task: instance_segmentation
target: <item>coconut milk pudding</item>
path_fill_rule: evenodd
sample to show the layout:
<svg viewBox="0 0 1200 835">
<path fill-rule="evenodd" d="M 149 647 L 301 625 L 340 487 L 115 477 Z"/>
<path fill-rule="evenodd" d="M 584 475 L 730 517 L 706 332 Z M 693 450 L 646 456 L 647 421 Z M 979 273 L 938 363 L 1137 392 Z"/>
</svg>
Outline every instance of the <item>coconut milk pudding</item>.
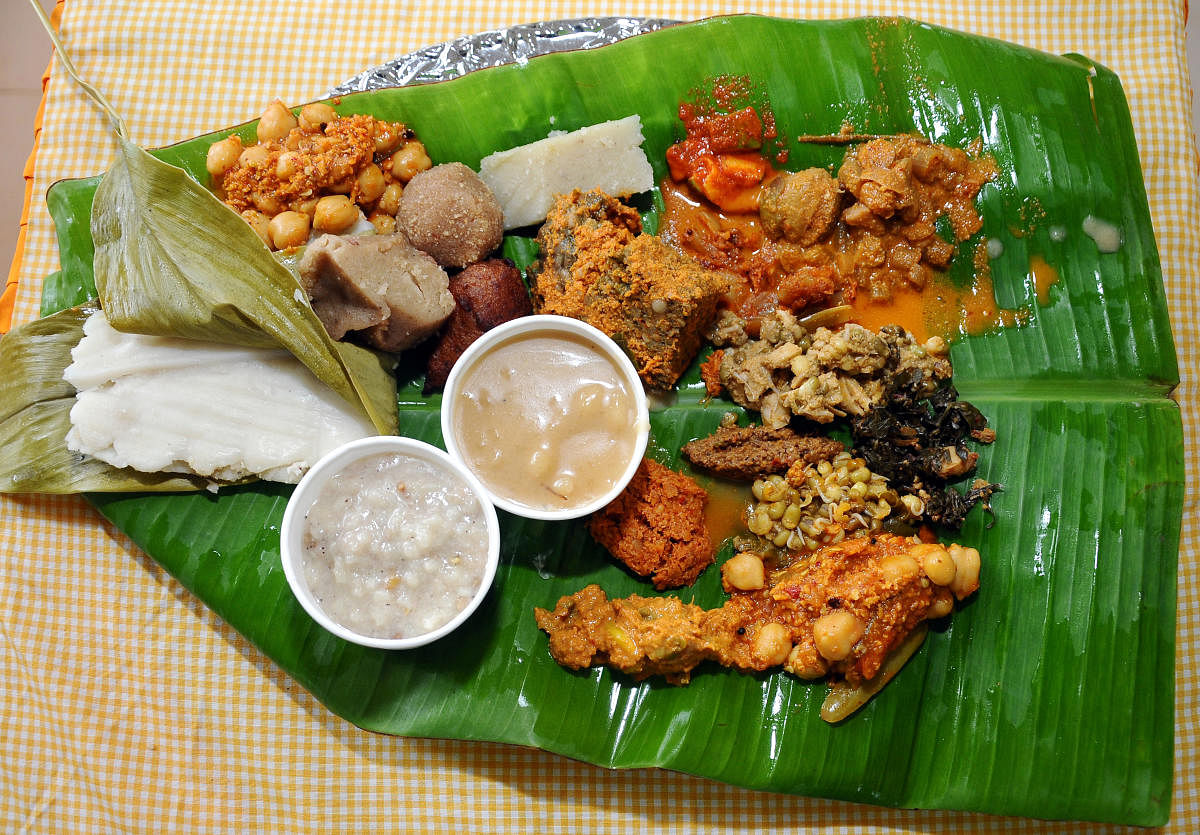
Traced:
<svg viewBox="0 0 1200 835">
<path fill-rule="evenodd" d="M 451 405 L 454 428 L 464 462 L 491 491 L 521 505 L 540 510 L 558 510 L 582 506 L 605 495 L 626 472 L 638 438 L 638 418 L 634 396 L 613 360 L 580 336 L 552 331 L 531 331 L 500 343 L 465 370 L 459 394 Z"/>
<path fill-rule="evenodd" d="M 414 457 L 395 453 L 383 453 L 362 458 L 327 480 L 306 516 L 303 537 L 302 573 L 313 596 L 327 616 L 361 635 L 382 638 L 402 638 L 423 635 L 449 622 L 470 603 L 481 585 L 488 558 L 488 531 L 483 509 L 467 482 L 455 472 Z"/>
</svg>

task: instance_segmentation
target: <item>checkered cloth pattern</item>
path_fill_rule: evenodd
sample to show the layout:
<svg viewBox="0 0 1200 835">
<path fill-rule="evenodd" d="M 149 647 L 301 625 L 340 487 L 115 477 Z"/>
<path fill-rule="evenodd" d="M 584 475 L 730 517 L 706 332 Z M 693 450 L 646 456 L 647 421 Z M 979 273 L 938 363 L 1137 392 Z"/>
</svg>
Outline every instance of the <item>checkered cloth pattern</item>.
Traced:
<svg viewBox="0 0 1200 835">
<path fill-rule="evenodd" d="M 603 833 L 654 832 L 1108 832 L 1112 827 L 1006 819 L 960 813 L 892 810 L 755 792 L 659 770 L 609 771 L 534 750 L 494 744 L 387 737 L 364 732 L 335 717 L 76 497 L 0 496 L 0 830 L 16 832 L 326 832 L 347 831 Z M 432 43 L 520 22 L 623 13 L 682 19 L 745 11 L 792 17 L 908 16 L 1057 53 L 1080 52 L 1118 72 L 1129 97 L 1161 258 L 1180 365 L 1188 473 L 1197 473 L 1200 294 L 1196 291 L 1200 248 L 1196 146 L 1190 128 L 1191 90 L 1183 47 L 1186 2 L 1098 0 L 1087 5 L 1065 0 L 929 0 L 593 3 L 459 0 L 330 2 L 69 0 L 55 10 L 60 34 L 83 76 L 108 94 L 138 144 L 160 146 L 256 117 L 266 101 L 309 101 L 360 70 Z M 27 212 L 8 293 L 13 325 L 36 318 L 42 277 L 58 268 L 56 243 L 44 196 L 51 182 L 105 171 L 115 150 L 104 116 L 52 60 L 27 175 Z M 1175 791 L 1170 833 L 1200 833 L 1200 596 L 1197 490 L 1188 484 L 1179 577 Z M 28 145 L 29 137 L 9 136 L 10 154 Z M 7 15 L 34 13 L 10 1 Z"/>
</svg>

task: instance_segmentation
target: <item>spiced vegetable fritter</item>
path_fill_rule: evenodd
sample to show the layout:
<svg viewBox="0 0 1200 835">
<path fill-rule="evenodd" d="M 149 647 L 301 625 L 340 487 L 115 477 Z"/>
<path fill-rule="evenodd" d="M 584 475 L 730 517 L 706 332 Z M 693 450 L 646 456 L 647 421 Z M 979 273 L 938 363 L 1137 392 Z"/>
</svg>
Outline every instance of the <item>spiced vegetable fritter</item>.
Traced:
<svg viewBox="0 0 1200 835">
<path fill-rule="evenodd" d="M 802 678 L 818 678 L 830 673 L 854 684 L 874 677 L 887 656 L 923 621 L 949 614 L 956 599 L 961 600 L 978 589 L 979 555 L 975 549 L 918 542 L 910 538 L 883 534 L 850 540 L 826 547 L 776 573 L 762 587 L 726 572 L 726 586 L 734 592 L 722 607 L 708 610 L 672 597 L 610 599 L 594 584 L 559 600 L 554 610 L 535 609 L 538 626 L 548 633 L 550 653 L 561 665 L 575 670 L 604 664 L 639 679 L 661 674 L 674 684 L 687 684 L 695 666 L 708 659 L 742 671 L 759 671 L 779 666 Z"/>
</svg>

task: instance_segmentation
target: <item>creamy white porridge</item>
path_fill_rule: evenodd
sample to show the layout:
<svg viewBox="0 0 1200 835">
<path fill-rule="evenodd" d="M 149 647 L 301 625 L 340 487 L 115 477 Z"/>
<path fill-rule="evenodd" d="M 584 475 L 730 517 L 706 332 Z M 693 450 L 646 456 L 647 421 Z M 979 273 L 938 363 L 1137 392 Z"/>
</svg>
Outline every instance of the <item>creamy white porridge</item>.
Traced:
<svg viewBox="0 0 1200 835">
<path fill-rule="evenodd" d="M 380 638 L 415 637 L 439 628 L 465 609 L 480 587 L 488 559 L 488 529 L 482 506 L 464 479 L 448 468 L 399 453 L 382 453 L 361 458 L 327 480 L 304 519 L 302 573 L 312 595 L 329 618 L 362 635 Z"/>
</svg>

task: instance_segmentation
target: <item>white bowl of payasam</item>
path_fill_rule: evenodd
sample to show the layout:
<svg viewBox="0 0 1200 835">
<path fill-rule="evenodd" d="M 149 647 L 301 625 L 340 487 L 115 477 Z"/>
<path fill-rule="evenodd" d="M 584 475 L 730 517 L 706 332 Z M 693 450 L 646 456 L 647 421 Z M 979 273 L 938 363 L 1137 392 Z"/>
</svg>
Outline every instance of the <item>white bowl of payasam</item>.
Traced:
<svg viewBox="0 0 1200 835">
<path fill-rule="evenodd" d="M 408 649 L 428 644 L 450 633 L 469 618 L 490 590 L 499 562 L 500 534 L 496 512 L 480 482 L 439 448 L 410 438 L 379 436 L 350 441 L 327 454 L 300 481 L 288 502 L 281 527 L 281 558 L 287 582 L 301 605 L 320 626 L 347 641 L 383 649 Z"/>
<path fill-rule="evenodd" d="M 461 355 L 448 376 L 441 409 L 441 425 L 447 452 L 480 479 L 497 507 L 526 518 L 557 520 L 579 518 L 606 506 L 628 485 L 644 455 L 650 429 L 646 395 L 632 362 L 614 341 L 595 327 L 565 316 L 536 315 L 512 320 L 486 332 Z"/>
</svg>

